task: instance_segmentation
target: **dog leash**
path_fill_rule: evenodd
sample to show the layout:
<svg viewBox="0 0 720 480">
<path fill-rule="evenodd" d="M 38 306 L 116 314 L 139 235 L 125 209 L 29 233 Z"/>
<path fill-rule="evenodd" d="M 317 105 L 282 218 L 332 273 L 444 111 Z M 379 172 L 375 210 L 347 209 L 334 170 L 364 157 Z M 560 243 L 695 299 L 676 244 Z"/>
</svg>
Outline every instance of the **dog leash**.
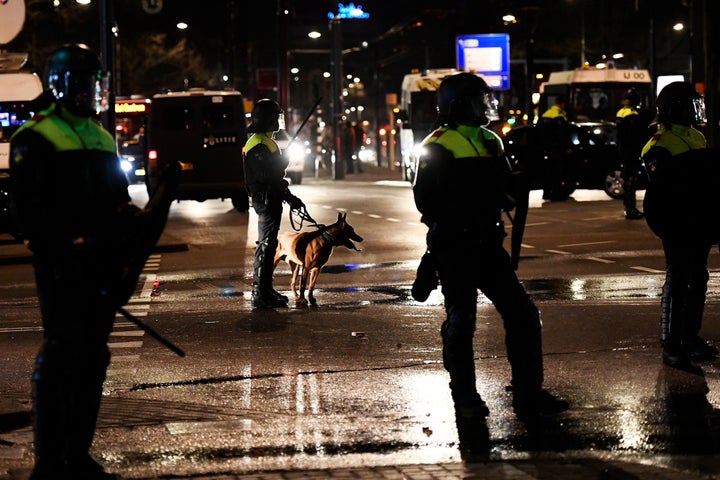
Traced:
<svg viewBox="0 0 720 480">
<path fill-rule="evenodd" d="M 308 224 L 315 227 L 319 229 L 325 227 L 325 225 L 319 224 L 310 216 L 305 205 L 303 205 L 296 209 L 290 209 L 289 213 L 289 217 L 290 223 L 294 231 L 299 232 L 302 228 L 304 222 L 308 222 Z M 295 221 L 293 213 L 299 218 L 298 222 Z"/>
</svg>

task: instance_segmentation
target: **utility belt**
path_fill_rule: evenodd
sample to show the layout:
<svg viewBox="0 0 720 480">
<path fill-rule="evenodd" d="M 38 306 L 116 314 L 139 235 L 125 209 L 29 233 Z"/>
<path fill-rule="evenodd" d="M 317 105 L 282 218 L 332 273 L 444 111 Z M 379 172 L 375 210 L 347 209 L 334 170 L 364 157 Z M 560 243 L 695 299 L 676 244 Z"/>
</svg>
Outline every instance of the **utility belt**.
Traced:
<svg viewBox="0 0 720 480">
<path fill-rule="evenodd" d="M 489 242 L 493 243 L 497 242 L 502 243 L 503 238 L 507 235 L 504 228 L 504 222 L 500 220 L 495 224 L 460 224 L 437 222 L 433 222 L 429 224 L 428 243 L 451 245 L 456 242 L 485 243 Z"/>
<path fill-rule="evenodd" d="M 262 204 L 267 205 L 278 203 L 282 203 L 284 197 L 283 192 L 279 192 L 275 190 L 271 189 L 265 189 L 267 190 L 256 191 L 250 195 L 253 202 Z"/>
<path fill-rule="evenodd" d="M 269 202 L 269 195 L 268 191 L 256 191 L 251 194 L 251 198 L 254 203 L 261 203 L 267 205 Z"/>
</svg>

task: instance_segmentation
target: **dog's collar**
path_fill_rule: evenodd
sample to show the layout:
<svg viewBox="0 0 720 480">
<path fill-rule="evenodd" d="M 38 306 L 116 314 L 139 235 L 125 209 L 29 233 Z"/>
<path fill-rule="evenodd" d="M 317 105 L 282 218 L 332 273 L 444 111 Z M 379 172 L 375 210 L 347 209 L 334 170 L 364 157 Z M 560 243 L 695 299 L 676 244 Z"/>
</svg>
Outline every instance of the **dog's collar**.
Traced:
<svg viewBox="0 0 720 480">
<path fill-rule="evenodd" d="M 321 237 L 328 242 L 334 245 L 335 240 L 333 236 L 328 233 L 327 230 L 323 230 L 321 233 Z"/>
</svg>

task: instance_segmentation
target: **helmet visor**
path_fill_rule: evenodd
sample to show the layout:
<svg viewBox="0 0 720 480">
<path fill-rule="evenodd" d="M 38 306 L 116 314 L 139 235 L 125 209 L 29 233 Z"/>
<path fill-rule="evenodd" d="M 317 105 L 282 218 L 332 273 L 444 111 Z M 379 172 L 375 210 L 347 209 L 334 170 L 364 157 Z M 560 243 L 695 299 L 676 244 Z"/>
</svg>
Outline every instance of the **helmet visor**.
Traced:
<svg viewBox="0 0 720 480">
<path fill-rule="evenodd" d="M 693 99 L 694 119 L 695 124 L 707 124 L 707 119 L 704 98 L 702 97 L 697 97 Z"/>
<path fill-rule="evenodd" d="M 84 116 L 89 116 L 99 114 L 108 110 L 109 106 L 109 74 L 101 71 L 93 72 L 74 72 L 66 71 L 64 74 L 64 91 L 56 92 L 58 99 L 62 99 L 63 104 L 73 113 Z"/>
<path fill-rule="evenodd" d="M 498 101 L 492 92 L 486 92 L 479 96 L 473 97 L 469 100 L 475 117 L 478 118 L 486 118 L 488 123 L 499 120 L 500 119 L 498 111 Z"/>
</svg>

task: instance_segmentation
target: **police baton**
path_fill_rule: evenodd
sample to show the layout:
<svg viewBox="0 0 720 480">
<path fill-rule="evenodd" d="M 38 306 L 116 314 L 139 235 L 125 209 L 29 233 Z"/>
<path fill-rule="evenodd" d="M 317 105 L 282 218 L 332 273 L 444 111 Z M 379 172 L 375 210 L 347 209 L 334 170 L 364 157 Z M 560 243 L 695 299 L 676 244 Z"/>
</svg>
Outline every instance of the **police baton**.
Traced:
<svg viewBox="0 0 720 480">
<path fill-rule="evenodd" d="M 153 329 L 126 310 L 122 307 L 117 310 L 127 319 L 171 351 L 181 357 L 185 357 L 185 352 Z"/>
<path fill-rule="evenodd" d="M 298 136 L 300 132 L 304 127 L 307 122 L 320 103 L 323 97 L 319 97 L 313 107 L 311 108 L 303 121 L 296 131 L 294 135 L 288 144 L 289 145 L 294 141 L 295 141 Z"/>
</svg>

